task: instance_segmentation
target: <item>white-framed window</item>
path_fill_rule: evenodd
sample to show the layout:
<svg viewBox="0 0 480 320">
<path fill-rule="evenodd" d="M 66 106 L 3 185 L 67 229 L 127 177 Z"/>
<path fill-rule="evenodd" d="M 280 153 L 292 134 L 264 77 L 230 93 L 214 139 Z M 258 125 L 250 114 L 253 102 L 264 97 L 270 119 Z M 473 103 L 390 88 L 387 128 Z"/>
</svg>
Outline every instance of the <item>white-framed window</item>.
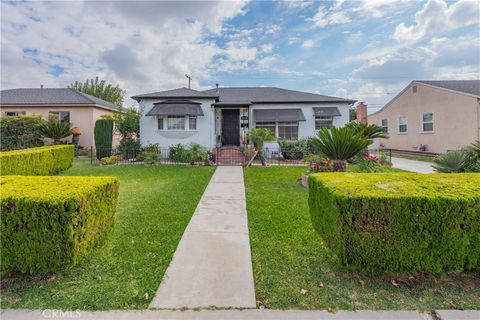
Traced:
<svg viewBox="0 0 480 320">
<path fill-rule="evenodd" d="M 255 125 L 256 128 L 264 128 L 270 130 L 274 134 L 276 138 L 288 140 L 298 140 L 298 129 L 299 125 L 298 121 L 292 121 L 290 122 L 256 122 Z"/>
<path fill-rule="evenodd" d="M 322 128 L 328 128 L 333 126 L 333 116 L 315 116 L 315 130 L 318 130 Z"/>
<path fill-rule="evenodd" d="M 5 114 L 7 116 L 15 116 L 26 115 L 26 112 L 24 111 L 6 111 Z"/>
<path fill-rule="evenodd" d="M 185 130 L 185 117 L 183 116 L 168 116 L 167 119 L 167 129 L 170 130 Z"/>
<path fill-rule="evenodd" d="M 197 130 L 197 117 L 195 116 L 189 116 L 189 130 Z"/>
<path fill-rule="evenodd" d="M 166 117 L 157 117 L 157 122 L 158 120 L 157 127 L 158 130 L 176 130 L 187 131 L 191 130 L 192 131 L 197 130 L 198 125 L 197 116 L 168 116 Z"/>
<path fill-rule="evenodd" d="M 383 132 L 386 133 L 388 133 L 388 119 L 382 119 L 380 124 L 380 128 L 381 127 Z"/>
<path fill-rule="evenodd" d="M 399 117 L 398 118 L 398 132 L 401 133 L 407 133 L 408 131 L 407 122 L 407 118 L 405 116 L 401 116 Z"/>
<path fill-rule="evenodd" d="M 164 130 L 164 117 L 158 117 L 158 130 Z"/>
<path fill-rule="evenodd" d="M 70 121 L 70 112 L 68 111 L 49 111 L 49 119 L 54 119 L 59 122 L 65 122 L 69 123 Z"/>
<path fill-rule="evenodd" d="M 433 113 L 429 112 L 431 113 L 423 113 L 422 112 L 421 117 L 422 129 L 421 127 L 422 132 L 433 132 L 434 128 L 434 124 Z"/>
</svg>

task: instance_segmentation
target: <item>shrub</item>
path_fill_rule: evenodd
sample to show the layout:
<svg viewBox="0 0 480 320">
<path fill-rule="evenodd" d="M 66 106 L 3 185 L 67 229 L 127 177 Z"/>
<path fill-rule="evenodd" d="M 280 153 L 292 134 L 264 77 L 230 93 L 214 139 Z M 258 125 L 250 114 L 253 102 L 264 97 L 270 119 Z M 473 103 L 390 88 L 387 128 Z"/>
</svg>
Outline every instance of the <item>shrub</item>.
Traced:
<svg viewBox="0 0 480 320">
<path fill-rule="evenodd" d="M 280 146 L 282 155 L 284 159 L 300 160 L 307 156 L 307 155 L 313 151 L 310 143 L 309 139 L 302 139 L 295 141 L 279 140 L 278 142 Z"/>
<path fill-rule="evenodd" d="M 313 225 L 342 265 L 359 267 L 367 271 L 383 270 L 396 272 L 415 271 L 440 272 L 446 270 L 480 270 L 480 174 L 455 174 L 378 173 L 374 174 L 350 173 L 333 173 L 328 175 L 322 174 L 311 176 L 309 180 L 309 204 Z"/>
<path fill-rule="evenodd" d="M 128 138 L 129 139 L 122 139 L 118 147 L 119 151 L 123 158 L 132 159 L 137 157 L 140 152 L 141 148 L 140 144 L 137 140 Z"/>
<path fill-rule="evenodd" d="M 111 156 L 109 157 L 105 157 L 100 160 L 103 165 L 110 165 L 117 164 L 118 162 L 118 157 L 116 156 Z"/>
<path fill-rule="evenodd" d="M 444 154 L 437 156 L 434 160 L 435 164 L 432 166 L 437 172 L 446 173 L 453 173 L 464 172 L 468 156 L 467 152 L 463 150 L 458 150 L 454 151 L 450 151 Z"/>
<path fill-rule="evenodd" d="M 169 151 L 169 158 L 174 161 L 185 163 L 189 163 L 194 164 L 195 162 L 208 160 L 209 154 L 206 148 L 197 143 L 191 143 L 188 145 L 179 144 L 170 146 Z"/>
<path fill-rule="evenodd" d="M 209 154 L 206 148 L 197 143 L 190 143 L 188 147 L 189 159 L 191 164 L 193 164 L 196 162 L 205 161 L 209 158 Z"/>
<path fill-rule="evenodd" d="M 95 123 L 94 132 L 94 136 L 96 151 L 96 157 L 100 160 L 101 158 L 108 157 L 111 155 L 113 136 L 113 120 L 109 119 L 98 119 Z"/>
<path fill-rule="evenodd" d="M 171 160 L 180 162 L 184 163 L 188 163 L 190 160 L 190 156 L 188 150 L 186 146 L 182 144 L 178 144 L 170 146 L 169 151 L 169 157 Z"/>
<path fill-rule="evenodd" d="M 46 122 L 43 122 L 39 129 L 41 133 L 44 138 L 48 138 L 53 140 L 54 144 L 59 144 L 62 139 L 66 138 L 72 134 L 72 124 L 68 122 L 59 122 L 54 115 L 53 118 Z"/>
<path fill-rule="evenodd" d="M 89 254 L 93 247 L 102 242 L 106 237 L 114 222 L 114 217 L 118 194 L 118 180 L 113 177 L 66 177 L 61 176 L 47 177 L 6 176 L 2 178 L 2 194 L 0 199 L 2 215 L 1 224 L 1 275 L 15 271 L 25 273 L 45 273 L 76 264 Z"/>
<path fill-rule="evenodd" d="M 40 131 L 40 127 L 42 123 L 40 116 L 6 116 L 0 118 L 0 147 L 2 151 L 23 149 L 43 146 L 43 142 L 42 135 Z"/>
<path fill-rule="evenodd" d="M 0 152 L 0 171 L 1 175 L 50 175 L 58 173 L 71 167 L 73 162 L 74 152 L 74 145 L 58 145 L 56 146 L 48 146 L 12 151 Z"/>
</svg>

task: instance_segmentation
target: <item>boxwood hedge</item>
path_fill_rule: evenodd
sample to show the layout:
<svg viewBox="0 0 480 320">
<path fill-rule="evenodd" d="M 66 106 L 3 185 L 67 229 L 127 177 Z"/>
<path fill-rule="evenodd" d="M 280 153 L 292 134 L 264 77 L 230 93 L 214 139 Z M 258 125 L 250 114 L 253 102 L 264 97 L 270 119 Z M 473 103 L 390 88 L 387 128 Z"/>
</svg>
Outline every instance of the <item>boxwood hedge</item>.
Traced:
<svg viewBox="0 0 480 320">
<path fill-rule="evenodd" d="M 11 151 L 0 152 L 0 175 L 50 175 L 58 173 L 71 167 L 73 162 L 74 152 L 74 145 L 58 145 L 56 146 L 48 146 Z"/>
<path fill-rule="evenodd" d="M 0 233 L 1 241 L 1 275 L 14 271 L 25 273 L 43 273 L 53 271 L 61 267 L 74 265 L 87 255 L 95 245 L 103 241 L 114 223 L 114 217 L 118 194 L 118 180 L 113 177 L 22 176 L 2 176 L 1 181 L 1 195 L 0 199 L 2 216 Z"/>
<path fill-rule="evenodd" d="M 313 225 L 342 265 L 358 267 L 367 271 L 383 270 L 396 272 L 417 271 L 438 272 L 450 270 L 460 271 L 469 270 L 480 270 L 480 174 L 426 174 L 404 173 L 331 173 L 314 175 L 309 178 L 309 204 Z"/>
</svg>

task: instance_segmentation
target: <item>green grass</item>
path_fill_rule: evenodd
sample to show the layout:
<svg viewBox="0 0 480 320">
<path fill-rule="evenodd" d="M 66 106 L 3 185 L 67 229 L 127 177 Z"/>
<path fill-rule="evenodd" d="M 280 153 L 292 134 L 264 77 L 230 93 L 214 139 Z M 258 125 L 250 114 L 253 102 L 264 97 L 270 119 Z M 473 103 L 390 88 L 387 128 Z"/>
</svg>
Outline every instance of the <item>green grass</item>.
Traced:
<svg viewBox="0 0 480 320">
<path fill-rule="evenodd" d="M 260 168 L 252 167 L 245 170 L 248 215 L 257 300 L 269 308 L 278 309 L 412 309 L 420 310 L 449 309 L 454 305 L 461 309 L 480 309 L 480 275 L 472 273 L 465 274 L 453 273 L 436 275 L 424 274 L 405 275 L 380 273 L 373 275 L 337 266 L 334 258 L 312 226 L 307 202 L 308 190 L 300 187 L 297 181 L 304 169 L 300 167 L 280 167 Z M 399 289 L 392 284 L 392 279 L 398 284 Z"/>
<path fill-rule="evenodd" d="M 120 193 L 115 226 L 107 242 L 96 250 L 80 264 L 70 269 L 43 276 L 22 276 L 18 275 L 2 279 L 2 308 L 78 309 L 91 310 L 124 309 L 142 309 L 147 308 L 158 287 L 180 239 L 212 174 L 214 169 L 210 167 L 162 166 L 148 167 L 141 165 L 126 165 L 107 167 L 91 166 L 88 159 L 75 160 L 74 167 L 65 172 L 64 175 L 99 176 L 117 176 L 120 180 Z"/>
</svg>

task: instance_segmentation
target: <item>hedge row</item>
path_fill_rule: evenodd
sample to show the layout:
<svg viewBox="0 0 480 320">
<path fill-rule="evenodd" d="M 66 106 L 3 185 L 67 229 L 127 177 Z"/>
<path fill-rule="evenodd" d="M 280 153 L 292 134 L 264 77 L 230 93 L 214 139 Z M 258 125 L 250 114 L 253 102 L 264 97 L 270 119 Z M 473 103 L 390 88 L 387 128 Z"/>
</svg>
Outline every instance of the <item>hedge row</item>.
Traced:
<svg viewBox="0 0 480 320">
<path fill-rule="evenodd" d="M 439 272 L 450 270 L 460 271 L 469 270 L 480 270 L 480 174 L 454 174 L 377 173 L 373 174 L 332 173 L 314 175 L 309 178 L 309 205 L 314 227 L 335 254 L 342 265 L 359 267 L 367 271 L 383 270 L 396 272 L 415 271 Z"/>
<path fill-rule="evenodd" d="M 56 146 L 48 146 L 12 151 L 0 152 L 0 175 L 50 175 L 58 173 L 71 167 L 73 162 L 74 152 L 74 145 L 58 145 Z"/>
<path fill-rule="evenodd" d="M 1 224 L 1 275 L 14 271 L 25 273 L 41 273 L 53 271 L 62 267 L 74 265 L 83 259 L 92 248 L 103 241 L 114 224 L 114 217 L 118 194 L 118 180 L 113 177 L 78 177 L 56 176 L 51 177 L 17 176 L 5 176 L 1 178 L 2 193 L 0 202 L 2 215 Z"/>
</svg>

